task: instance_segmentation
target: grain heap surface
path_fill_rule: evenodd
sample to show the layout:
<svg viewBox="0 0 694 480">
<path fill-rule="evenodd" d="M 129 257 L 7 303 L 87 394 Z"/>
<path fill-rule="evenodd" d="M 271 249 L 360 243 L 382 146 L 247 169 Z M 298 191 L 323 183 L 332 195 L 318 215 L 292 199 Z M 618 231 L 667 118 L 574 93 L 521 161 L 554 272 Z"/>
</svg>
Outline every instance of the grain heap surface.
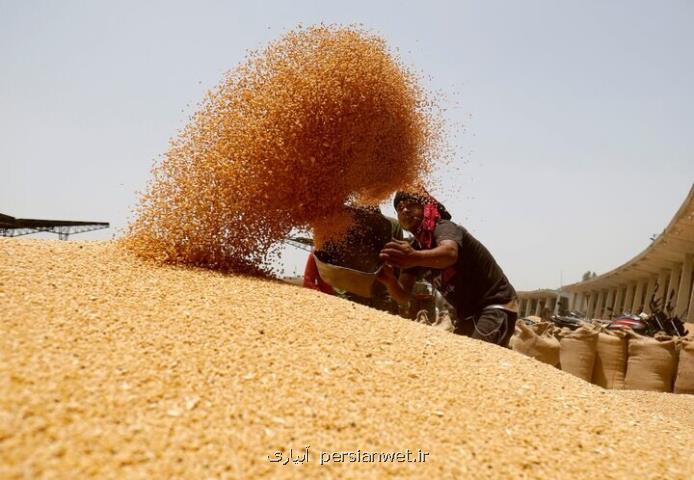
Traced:
<svg viewBox="0 0 694 480">
<path fill-rule="evenodd" d="M 70 242 L 0 239 L 0 478 L 329 478 L 630 478 L 692 479 L 694 432 L 687 420 L 664 409 L 659 415 L 645 414 L 638 401 L 653 394 L 610 392 L 514 352 L 447 333 L 316 292 L 277 282 L 179 267 L 156 267 L 110 242 Z M 319 463 L 319 453 L 360 450 L 374 453 L 423 449 L 430 453 L 424 463 Z M 277 450 L 300 452 L 309 444 L 311 455 L 307 464 L 269 463 Z M 693 412 L 692 396 L 680 395 L 681 407 Z M 647 407 L 650 413 L 663 404 L 654 400 Z"/>
<path fill-rule="evenodd" d="M 355 28 L 320 26 L 290 32 L 263 51 L 251 53 L 246 63 L 229 73 L 212 92 L 153 172 L 153 178 L 139 206 L 124 243 L 136 253 L 165 262 L 201 266 L 236 272 L 268 271 L 274 246 L 294 228 L 317 228 L 323 239 L 342 233 L 351 221 L 342 208 L 346 201 L 372 205 L 384 201 L 394 191 L 419 181 L 429 173 L 440 135 L 433 107 L 417 84 L 417 80 L 388 50 L 383 39 Z"/>
<path fill-rule="evenodd" d="M 636 408 L 640 411 L 642 416 L 650 416 L 661 419 L 662 421 L 675 420 L 684 425 L 688 425 L 694 429 L 694 395 L 630 390 L 613 390 L 612 393 L 619 397 L 633 400 Z"/>
</svg>

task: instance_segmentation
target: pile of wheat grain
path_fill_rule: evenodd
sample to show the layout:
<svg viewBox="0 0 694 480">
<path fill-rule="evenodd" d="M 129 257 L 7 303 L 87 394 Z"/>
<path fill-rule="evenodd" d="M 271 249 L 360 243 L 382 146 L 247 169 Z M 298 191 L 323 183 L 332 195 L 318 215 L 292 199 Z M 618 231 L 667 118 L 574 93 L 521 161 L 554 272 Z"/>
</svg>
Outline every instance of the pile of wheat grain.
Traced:
<svg viewBox="0 0 694 480">
<path fill-rule="evenodd" d="M 142 198 L 124 243 L 139 255 L 167 262 L 243 272 L 267 271 L 273 246 L 294 228 L 316 228 L 323 237 L 338 233 L 348 222 L 341 207 L 347 202 L 378 203 L 393 192 L 429 174 L 441 133 L 433 105 L 418 86 L 416 77 L 403 66 L 380 37 L 353 27 L 317 26 L 288 33 L 263 51 L 251 53 L 247 62 L 228 74 L 207 99 L 155 169 L 147 191 Z"/>
<path fill-rule="evenodd" d="M 0 239 L 0 478 L 391 478 L 649 478 L 690 479 L 694 473 L 694 396 L 608 391 L 511 351 L 441 331 L 316 292 L 273 281 L 181 267 L 156 266 L 109 242 L 70 242 Z M 428 451 L 424 463 L 332 463 L 320 466 L 319 452 L 391 452 Z M 299 458 L 307 445 L 311 450 L 307 464 L 271 462 L 277 451 Z"/>
</svg>

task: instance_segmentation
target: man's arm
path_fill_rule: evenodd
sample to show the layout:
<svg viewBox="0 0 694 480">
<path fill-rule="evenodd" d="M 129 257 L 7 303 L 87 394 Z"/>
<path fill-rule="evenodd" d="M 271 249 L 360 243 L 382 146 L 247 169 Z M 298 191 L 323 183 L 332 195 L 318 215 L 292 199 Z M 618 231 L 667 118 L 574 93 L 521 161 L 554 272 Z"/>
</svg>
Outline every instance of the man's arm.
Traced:
<svg viewBox="0 0 694 480">
<path fill-rule="evenodd" d="M 385 245 L 380 254 L 380 258 L 386 262 L 401 268 L 420 267 L 425 267 L 439 269 L 443 269 L 452 266 L 457 262 L 458 256 L 458 244 L 452 240 L 441 240 L 439 244 L 435 248 L 426 250 L 415 250 L 407 241 L 392 241 Z"/>
<path fill-rule="evenodd" d="M 415 299 L 412 293 L 412 291 L 416 278 L 412 273 L 405 272 L 401 272 L 399 279 L 396 278 L 392 267 L 385 264 L 378 274 L 377 279 L 386 286 L 391 297 L 401 306 L 409 306 Z"/>
</svg>

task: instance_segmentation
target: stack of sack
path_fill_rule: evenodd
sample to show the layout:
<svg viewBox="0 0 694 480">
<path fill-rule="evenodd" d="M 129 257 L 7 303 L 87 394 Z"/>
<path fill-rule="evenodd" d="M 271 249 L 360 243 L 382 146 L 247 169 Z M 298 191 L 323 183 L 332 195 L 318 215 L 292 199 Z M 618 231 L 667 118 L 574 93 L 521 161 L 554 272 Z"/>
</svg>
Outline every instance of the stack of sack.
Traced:
<svg viewBox="0 0 694 480">
<path fill-rule="evenodd" d="M 679 360 L 674 388 L 674 393 L 683 393 L 694 394 L 694 337 L 690 336 L 681 340 L 679 355 Z"/>
<path fill-rule="evenodd" d="M 532 326 L 528 326 L 523 321 L 516 324 L 516 330 L 510 341 L 509 345 L 513 350 L 552 366 L 559 367 L 560 361 L 560 346 L 559 341 L 556 337 L 555 330 L 558 330 L 554 324 L 545 322 L 538 323 Z"/>
<path fill-rule="evenodd" d="M 628 350 L 628 336 L 626 332 L 622 331 L 611 331 L 606 329 L 602 329 L 597 336 L 595 361 L 592 373 L 592 383 L 608 389 L 623 389 L 625 386 L 625 380 L 627 368 Z"/>
<path fill-rule="evenodd" d="M 677 366 L 677 346 L 674 338 L 664 335 L 656 335 L 656 337 L 648 337 L 635 334 L 630 332 L 627 369 L 624 388 L 631 390 L 643 390 L 663 392 L 672 392 Z"/>
<path fill-rule="evenodd" d="M 586 381 L 591 382 L 596 358 L 599 331 L 591 325 L 584 325 L 573 331 L 566 333 L 564 331 L 560 333 L 560 367 L 562 370 L 572 374 Z"/>
<path fill-rule="evenodd" d="M 553 366 L 606 389 L 623 389 L 694 394 L 694 337 L 678 338 L 661 333 L 653 337 L 639 335 L 630 330 L 622 331 L 607 330 L 603 325 L 586 324 L 573 331 L 566 328 L 560 329 L 552 323 L 542 322 L 532 325 L 520 321 L 509 345 L 513 350 Z"/>
</svg>

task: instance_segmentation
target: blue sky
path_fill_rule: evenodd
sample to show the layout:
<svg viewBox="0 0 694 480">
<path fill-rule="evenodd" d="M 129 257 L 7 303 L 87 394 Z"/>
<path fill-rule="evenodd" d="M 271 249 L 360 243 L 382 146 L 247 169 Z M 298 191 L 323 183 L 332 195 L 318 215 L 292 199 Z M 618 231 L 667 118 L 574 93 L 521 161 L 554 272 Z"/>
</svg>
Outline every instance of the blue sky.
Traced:
<svg viewBox="0 0 694 480">
<path fill-rule="evenodd" d="M 244 58 L 246 50 L 258 48 L 300 23 L 361 24 L 384 37 L 406 63 L 424 75 L 426 88 L 437 92 L 451 126 L 465 126 L 449 138 L 456 151 L 457 172 L 440 173 L 445 187 L 436 192 L 457 220 L 488 246 L 517 288 L 527 290 L 574 282 L 588 269 L 603 273 L 630 259 L 648 245 L 650 236 L 664 229 L 694 182 L 694 60 L 694 3 L 685 1 L 641 1 L 317 2 L 197 2 L 0 1 L 0 212 L 22 217 L 110 221 L 114 229 L 77 236 L 73 239 L 108 239 L 127 223 L 129 211 L 150 176 L 148 171 L 209 89 Z M 284 259 L 287 274 L 302 271 L 303 253 L 288 249 Z"/>
</svg>

